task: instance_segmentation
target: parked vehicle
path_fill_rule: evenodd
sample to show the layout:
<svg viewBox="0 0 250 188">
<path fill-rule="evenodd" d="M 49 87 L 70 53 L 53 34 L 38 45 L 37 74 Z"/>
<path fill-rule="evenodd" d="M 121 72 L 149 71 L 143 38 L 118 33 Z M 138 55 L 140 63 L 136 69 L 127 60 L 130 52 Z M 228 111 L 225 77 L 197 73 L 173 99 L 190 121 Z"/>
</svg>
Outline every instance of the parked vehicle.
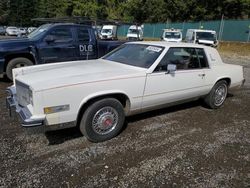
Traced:
<svg viewBox="0 0 250 188">
<path fill-rule="evenodd" d="M 92 26 L 92 27 L 94 30 L 95 34 L 98 40 L 99 39 L 101 38 L 101 31 L 102 27 L 100 26 Z"/>
<path fill-rule="evenodd" d="M 127 40 L 130 40 L 134 41 L 141 40 L 139 41 L 143 40 L 143 30 L 141 26 L 140 26 L 133 25 L 129 27 L 127 34 Z"/>
<path fill-rule="evenodd" d="M 217 47 L 218 43 L 216 32 L 217 31 L 210 30 L 192 29 L 188 29 L 186 35 L 186 41 L 189 43 L 194 43 L 201 44 L 214 47 Z"/>
<path fill-rule="evenodd" d="M 94 31 L 91 26 L 88 26 L 76 24 L 62 24 L 59 23 L 55 24 L 47 24 L 43 25 L 39 28 L 33 32 L 29 34 L 26 38 L 22 38 L 7 40 L 0 40 L 0 74 L 6 74 L 9 79 L 12 79 L 12 70 L 13 68 L 46 63 L 69 61 L 88 59 L 95 59 L 102 56 L 117 47 L 124 42 L 118 41 L 97 41 Z"/>
<path fill-rule="evenodd" d="M 25 28 L 19 28 L 19 34 L 22 35 L 26 35 L 27 33 L 27 32 Z"/>
<path fill-rule="evenodd" d="M 104 25 L 101 30 L 101 33 L 100 38 L 103 39 L 109 39 L 113 40 L 117 39 L 117 26 L 115 25 Z"/>
<path fill-rule="evenodd" d="M 6 35 L 9 36 L 18 36 L 19 32 L 18 28 L 16 27 L 7 27 L 6 30 Z"/>
<path fill-rule="evenodd" d="M 182 40 L 182 34 L 181 30 L 177 29 L 164 29 L 163 32 L 161 39 L 164 41 L 171 42 L 181 42 Z"/>
<path fill-rule="evenodd" d="M 210 108 L 215 109 L 222 106 L 227 96 L 228 89 L 240 86 L 244 83 L 243 72 L 242 66 L 228 64 L 223 63 L 218 52 L 215 48 L 199 45 L 184 43 L 146 42 L 134 42 L 124 44 L 100 59 L 87 61 L 67 62 L 55 64 L 51 64 L 14 69 L 14 85 L 8 88 L 9 96 L 7 97 L 8 105 L 12 109 L 16 109 L 22 120 L 21 124 L 25 127 L 44 126 L 49 129 L 58 124 L 60 128 L 64 128 L 68 126 L 79 126 L 81 132 L 90 140 L 94 142 L 104 141 L 115 137 L 122 129 L 125 117 L 135 114 L 171 105 L 202 98 Z"/>
<path fill-rule="evenodd" d="M 28 33 L 30 33 L 37 29 L 36 27 L 29 27 L 27 30 Z"/>
<path fill-rule="evenodd" d="M 6 31 L 6 28 L 4 26 L 0 26 L 0 35 L 5 35 Z"/>
</svg>

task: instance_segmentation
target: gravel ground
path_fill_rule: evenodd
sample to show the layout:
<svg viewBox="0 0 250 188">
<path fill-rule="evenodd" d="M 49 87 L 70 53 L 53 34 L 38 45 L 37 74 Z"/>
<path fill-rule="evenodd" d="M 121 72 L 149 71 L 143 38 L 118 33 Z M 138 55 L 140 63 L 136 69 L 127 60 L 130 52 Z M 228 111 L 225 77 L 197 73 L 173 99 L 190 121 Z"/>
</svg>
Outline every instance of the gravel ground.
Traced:
<svg viewBox="0 0 250 188">
<path fill-rule="evenodd" d="M 119 136 L 109 141 L 101 143 L 91 143 L 75 129 L 70 129 L 45 133 L 37 133 L 20 127 L 16 118 L 9 118 L 5 105 L 5 89 L 10 83 L 0 79 L 0 159 L 1 163 L 0 170 L 0 187 L 250 187 L 250 118 L 249 114 L 250 108 L 250 57 L 240 57 L 223 54 L 223 58 L 227 63 L 241 64 L 245 66 L 245 73 L 246 83 L 244 87 L 230 93 L 223 107 L 217 110 L 210 110 L 203 107 L 199 101 L 131 117 L 127 119 L 127 126 Z"/>
</svg>

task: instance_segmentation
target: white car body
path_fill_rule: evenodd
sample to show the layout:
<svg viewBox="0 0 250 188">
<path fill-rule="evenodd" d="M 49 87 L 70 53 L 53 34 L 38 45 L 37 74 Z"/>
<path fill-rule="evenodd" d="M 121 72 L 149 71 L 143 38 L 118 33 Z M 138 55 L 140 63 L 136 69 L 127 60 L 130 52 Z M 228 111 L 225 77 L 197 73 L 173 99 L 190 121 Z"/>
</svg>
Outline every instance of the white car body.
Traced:
<svg viewBox="0 0 250 188">
<path fill-rule="evenodd" d="M 6 34 L 10 36 L 15 36 L 19 35 L 20 32 L 18 28 L 16 27 L 7 27 L 6 30 Z"/>
<path fill-rule="evenodd" d="M 172 42 L 181 42 L 182 40 L 182 34 L 181 30 L 177 29 L 165 29 L 163 30 L 162 39 L 163 41 Z"/>
<path fill-rule="evenodd" d="M 19 28 L 18 31 L 19 29 L 19 34 L 24 35 L 26 35 L 27 32 L 25 28 Z"/>
<path fill-rule="evenodd" d="M 184 101 L 199 98 L 208 94 L 216 83 L 221 79 L 225 79 L 229 80 L 229 89 L 243 84 L 243 66 L 233 65 L 223 63 L 217 50 L 213 48 L 194 44 L 182 43 L 152 42 L 134 42 L 131 44 L 142 44 L 162 47 L 164 49 L 159 56 L 149 68 L 142 68 L 113 62 L 108 60 L 102 59 L 84 61 L 68 62 L 33 66 L 13 69 L 14 85 L 8 88 L 10 94 L 7 99 L 12 107 L 14 106 L 22 119 L 22 125 L 26 127 L 40 125 L 48 127 L 52 125 L 72 122 L 76 122 L 80 111 L 85 104 L 92 100 L 97 100 L 98 97 L 102 97 L 120 94 L 127 97 L 126 106 L 124 110 L 126 116 L 135 114 L 169 105 L 176 102 Z M 172 48 L 187 48 L 196 48 L 204 50 L 208 63 L 208 68 L 184 70 L 178 70 L 172 74 L 167 74 L 167 72 L 153 72 L 165 54 Z M 44 109 L 48 107 L 59 107 L 66 110 L 56 113 L 46 114 Z"/>
<path fill-rule="evenodd" d="M 218 43 L 216 31 L 212 30 L 193 29 L 188 29 L 186 35 L 186 42 L 190 43 L 194 43 L 201 44 L 209 46 L 216 47 L 218 46 Z M 200 34 L 205 36 L 201 38 L 200 39 L 198 33 L 200 33 Z M 206 35 L 210 36 L 214 36 L 211 38 L 206 37 Z"/>
<path fill-rule="evenodd" d="M 30 33 L 37 29 L 37 27 L 29 27 L 27 30 L 28 33 Z"/>
<path fill-rule="evenodd" d="M 117 26 L 115 25 L 104 25 L 101 30 L 100 37 L 102 39 L 112 39 L 112 40 L 117 38 Z"/>
<path fill-rule="evenodd" d="M 129 40 L 143 40 L 143 30 L 141 26 L 140 26 L 133 25 L 129 27 L 126 38 Z"/>
</svg>

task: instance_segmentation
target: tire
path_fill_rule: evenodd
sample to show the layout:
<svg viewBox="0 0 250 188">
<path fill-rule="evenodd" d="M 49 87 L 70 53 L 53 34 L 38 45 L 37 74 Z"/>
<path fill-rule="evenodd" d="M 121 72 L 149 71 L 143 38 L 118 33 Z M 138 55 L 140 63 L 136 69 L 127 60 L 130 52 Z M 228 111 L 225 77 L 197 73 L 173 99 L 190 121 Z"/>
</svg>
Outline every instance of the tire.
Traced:
<svg viewBox="0 0 250 188">
<path fill-rule="evenodd" d="M 83 114 L 80 124 L 80 130 L 83 135 L 87 137 L 87 139 L 93 142 L 100 142 L 108 140 L 118 135 L 120 132 L 123 126 L 125 118 L 123 107 L 121 103 L 117 100 L 113 98 L 106 98 L 98 101 L 90 105 L 87 109 Z"/>
<path fill-rule="evenodd" d="M 220 80 L 222 81 L 219 81 L 215 84 L 210 92 L 205 98 L 204 100 L 206 104 L 207 104 L 209 108 L 213 109 L 217 109 L 221 107 L 224 103 L 228 93 L 228 83 L 224 80 Z"/>
<path fill-rule="evenodd" d="M 26 58 L 15 58 L 11 60 L 10 60 L 7 65 L 6 70 L 6 74 L 8 79 L 13 80 L 12 71 L 12 69 L 20 67 L 30 66 L 33 65 L 33 62 L 30 60 Z"/>
</svg>

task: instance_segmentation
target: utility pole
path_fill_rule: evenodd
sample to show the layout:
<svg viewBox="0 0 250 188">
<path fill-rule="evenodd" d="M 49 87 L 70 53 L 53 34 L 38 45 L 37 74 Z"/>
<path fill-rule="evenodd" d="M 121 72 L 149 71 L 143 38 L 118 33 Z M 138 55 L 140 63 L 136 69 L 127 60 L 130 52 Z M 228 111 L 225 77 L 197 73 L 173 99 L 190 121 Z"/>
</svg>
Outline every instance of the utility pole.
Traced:
<svg viewBox="0 0 250 188">
<path fill-rule="evenodd" d="M 219 32 L 219 36 L 218 39 L 221 40 L 222 38 L 223 33 L 224 21 L 224 14 L 222 14 L 220 26 Z"/>
</svg>

